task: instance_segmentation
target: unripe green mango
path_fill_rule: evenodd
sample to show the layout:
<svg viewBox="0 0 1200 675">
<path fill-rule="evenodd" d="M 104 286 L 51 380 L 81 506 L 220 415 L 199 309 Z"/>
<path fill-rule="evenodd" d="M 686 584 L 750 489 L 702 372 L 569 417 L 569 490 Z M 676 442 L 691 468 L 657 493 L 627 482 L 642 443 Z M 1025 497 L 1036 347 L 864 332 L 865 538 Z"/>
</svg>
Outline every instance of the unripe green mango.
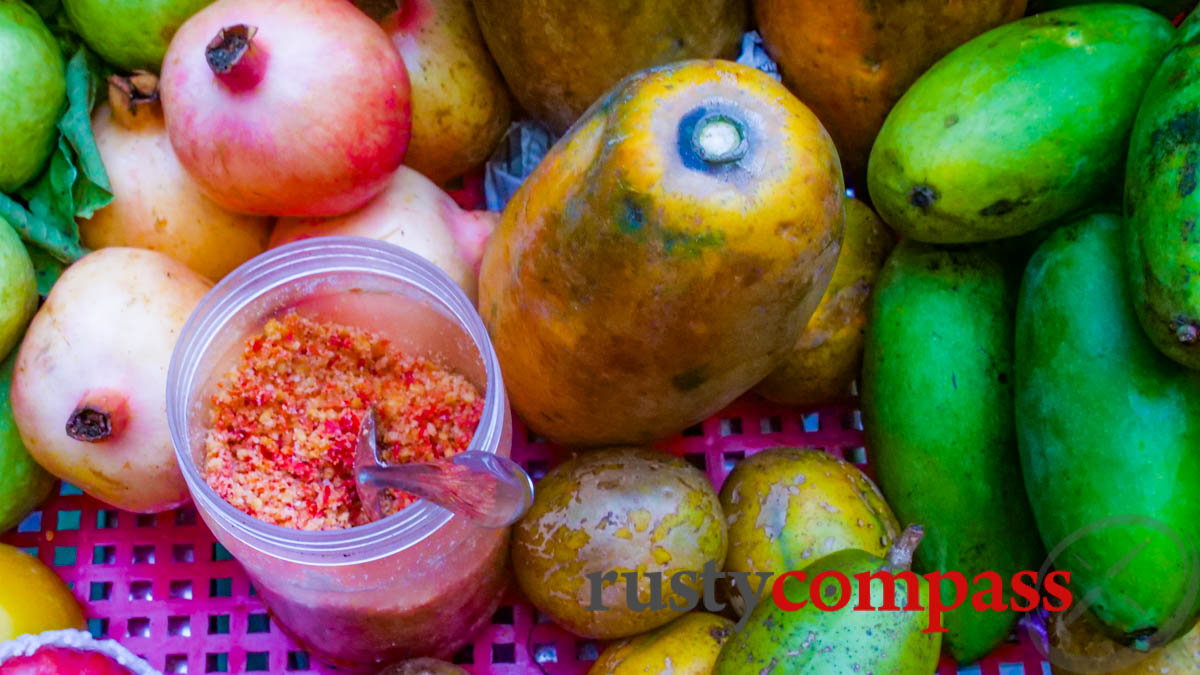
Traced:
<svg viewBox="0 0 1200 675">
<path fill-rule="evenodd" d="M 1128 138 L 1141 93 L 1167 47 L 1174 29 L 1157 13 L 1133 5 L 1105 4 L 1068 8 L 1029 17 L 992 30 L 964 44 L 937 63 L 914 84 L 891 111 L 873 147 L 868 170 L 869 192 L 879 213 L 889 225 L 906 237 L 931 243 L 970 243 L 1020 235 L 1073 213 L 1098 199 L 1119 181 Z"/>
<path fill-rule="evenodd" d="M 1174 44 L 1148 86 L 1132 132 L 1126 176 L 1125 213 L 1128 224 L 1129 271 L 1137 316 L 1151 341 L 1169 357 L 1190 368 L 1200 369 L 1200 230 L 1196 224 L 1200 214 L 1200 192 L 1196 192 L 1200 155 L 1200 50 L 1200 11 L 1194 12 L 1180 28 Z"/>
<path fill-rule="evenodd" d="M 1071 574 L 1070 587 L 1077 602 L 1084 602 L 1112 636 L 1123 642 L 1157 646 L 1188 631 L 1196 621 L 1200 568 L 1196 548 L 1200 535 L 1200 374 L 1179 367 L 1154 349 L 1138 325 L 1123 268 L 1121 223 L 1116 216 L 1097 214 L 1059 229 L 1035 252 L 1026 269 L 1018 305 L 1015 347 L 1015 405 L 1022 470 L 1040 535 L 1057 568 Z"/>
<path fill-rule="evenodd" d="M 1172 20 L 1196 6 L 1196 0 L 1125 0 L 1129 4 L 1135 4 L 1155 10 Z M 1028 13 L 1033 14 L 1075 5 L 1094 4 L 1095 0 L 1030 0 L 1029 4 Z"/>
<path fill-rule="evenodd" d="M 712 675 L 768 674 L 773 675 L 924 675 L 933 673 L 938 663 L 942 633 L 925 631 L 930 624 L 930 583 L 908 571 L 913 551 L 920 539 L 920 528 L 909 527 L 883 558 L 855 549 L 846 549 L 823 557 L 805 569 L 806 579 L 788 578 L 783 582 L 783 596 L 792 603 L 805 603 L 801 608 L 783 608 L 766 598 L 754 608 L 744 628 L 730 637 L 721 649 Z M 884 583 L 878 576 L 869 580 L 867 604 L 878 611 L 854 610 L 860 600 L 861 582 L 855 575 L 875 575 L 883 571 L 895 576 L 894 610 L 883 611 L 885 599 Z M 836 580 L 825 576 L 816 590 L 810 585 L 825 572 L 843 575 L 848 582 L 849 598 L 839 610 L 827 611 L 817 607 L 810 598 L 822 597 L 830 608 L 838 605 L 846 596 L 846 589 Z M 915 594 L 922 609 L 910 611 L 905 609 L 911 596 Z"/>
<path fill-rule="evenodd" d="M 919 573 L 958 571 L 970 581 L 984 571 L 996 571 L 1005 584 L 1020 570 L 1036 570 L 1044 559 L 1021 478 L 1014 428 L 1012 376 L 1014 318 L 1019 277 L 1004 262 L 1010 245 L 978 246 L 948 250 L 905 239 L 886 262 L 877 283 L 866 335 L 861 401 L 864 427 L 880 487 L 901 522 L 920 522 L 926 527 L 925 543 L 918 549 L 914 566 Z M 1019 615 L 1016 611 L 977 612 L 967 598 L 962 607 L 946 615 L 946 647 L 959 663 L 974 663 L 1007 638 Z M 943 582 L 942 598 L 950 603 L 956 593 L 952 582 Z M 970 585 L 971 591 L 988 587 L 983 583 Z"/>
</svg>

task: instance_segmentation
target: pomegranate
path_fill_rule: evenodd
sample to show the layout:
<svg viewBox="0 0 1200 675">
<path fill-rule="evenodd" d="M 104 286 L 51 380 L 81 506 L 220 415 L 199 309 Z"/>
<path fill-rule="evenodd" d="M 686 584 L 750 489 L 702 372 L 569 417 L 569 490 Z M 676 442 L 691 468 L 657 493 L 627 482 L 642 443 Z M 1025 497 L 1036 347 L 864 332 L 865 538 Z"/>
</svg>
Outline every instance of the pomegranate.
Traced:
<svg viewBox="0 0 1200 675">
<path fill-rule="evenodd" d="M 346 213 L 362 205 L 385 188 L 392 173 L 402 162 L 410 133 L 409 81 L 403 62 L 384 30 L 347 0 L 219 0 L 189 18 L 174 35 L 163 63 L 160 87 L 168 135 L 181 163 L 211 199 L 225 208 L 240 213 L 287 216 L 331 216 Z"/>
<path fill-rule="evenodd" d="M 210 286 L 210 282 L 166 254 L 141 249 L 113 247 L 92 252 L 65 270 L 34 318 L 19 349 L 10 394 L 13 417 L 28 452 L 45 469 L 101 500 L 130 512 L 157 512 L 177 506 L 188 499 L 188 491 L 176 462 L 165 411 L 166 375 L 175 342 L 183 325 Z"/>
<path fill-rule="evenodd" d="M 159 671 L 112 639 L 94 639 L 88 632 L 75 629 L 63 629 L 21 635 L 15 639 L 0 644 L 0 675 L 162 675 Z"/>
<path fill-rule="evenodd" d="M 345 216 L 329 219 L 280 219 L 271 237 L 271 247 L 314 236 L 360 236 L 389 242 L 409 249 L 437 265 L 459 284 L 473 302 L 477 293 L 476 275 L 485 244 L 500 215 L 485 211 L 463 211 L 451 197 L 417 171 L 407 167 L 400 167 L 386 190 L 361 209 Z"/>
<path fill-rule="evenodd" d="M 95 139 L 110 180 L 114 197 L 112 202 L 88 219 L 77 219 L 82 241 L 89 249 L 125 245 L 164 252 L 214 281 L 265 249 L 273 220 L 268 217 L 238 214 L 225 210 L 206 197 L 181 166 L 167 138 L 156 88 L 156 77 L 141 72 L 130 78 L 111 78 L 109 85 L 109 103 L 98 107 L 92 119 Z"/>
</svg>

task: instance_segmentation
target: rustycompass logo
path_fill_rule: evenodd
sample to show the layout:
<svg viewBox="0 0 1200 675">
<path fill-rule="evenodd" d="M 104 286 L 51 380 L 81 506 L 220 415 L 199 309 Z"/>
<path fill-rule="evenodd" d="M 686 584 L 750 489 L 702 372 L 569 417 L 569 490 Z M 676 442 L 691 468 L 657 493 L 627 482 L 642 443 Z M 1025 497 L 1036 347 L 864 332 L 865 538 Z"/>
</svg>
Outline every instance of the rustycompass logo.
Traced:
<svg viewBox="0 0 1200 675">
<path fill-rule="evenodd" d="M 727 579 L 746 601 L 746 608 L 734 630 L 740 630 L 765 594 L 780 609 L 787 612 L 799 611 L 810 604 L 821 611 L 922 611 L 926 609 L 917 594 L 907 592 L 918 585 L 918 575 L 912 571 L 858 573 L 851 577 L 837 571 L 824 571 L 811 577 L 801 569 L 777 574 L 773 572 L 720 572 L 710 560 L 700 572 L 688 570 L 677 572 L 665 580 L 661 572 L 594 572 L 586 575 L 590 590 L 589 611 L 604 611 L 608 609 L 603 600 L 604 585 L 625 581 L 626 605 L 634 611 L 688 611 L 702 604 L 706 612 L 721 612 L 726 604 L 717 599 L 715 590 L 719 581 Z M 946 633 L 944 614 L 964 606 L 980 611 L 1029 611 L 1037 609 L 1060 613 L 1071 607 L 1070 572 L 1044 569 L 1040 572 L 1030 570 L 1018 572 L 1007 582 L 996 572 L 985 571 L 970 578 L 957 571 L 931 572 L 920 576 L 929 582 L 929 623 L 923 633 Z M 798 583 L 809 581 L 807 598 L 796 598 L 793 592 L 784 592 L 788 580 Z M 683 602 L 671 597 L 669 605 L 664 599 L 665 583 Z M 649 600 L 639 597 L 642 589 L 649 589 Z M 850 606 L 855 586 L 859 602 Z M 951 598 L 942 597 L 947 588 L 954 589 Z"/>
</svg>

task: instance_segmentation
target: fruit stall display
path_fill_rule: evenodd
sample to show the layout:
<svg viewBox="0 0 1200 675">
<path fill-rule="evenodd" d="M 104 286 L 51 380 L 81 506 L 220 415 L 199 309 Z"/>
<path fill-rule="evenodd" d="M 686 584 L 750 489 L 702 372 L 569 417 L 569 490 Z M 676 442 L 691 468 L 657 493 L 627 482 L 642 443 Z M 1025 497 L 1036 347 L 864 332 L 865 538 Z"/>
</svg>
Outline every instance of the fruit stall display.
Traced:
<svg viewBox="0 0 1200 675">
<path fill-rule="evenodd" d="M 1200 673 L 1200 499 L 1200 234 L 1196 234 L 1200 15 L 1193 2 L 709 0 L 616 4 L 602 0 L 0 0 L 0 673 L 364 672 L 385 674 L 548 673 Z M 882 574 L 896 584 L 840 585 L 832 579 Z"/>
</svg>

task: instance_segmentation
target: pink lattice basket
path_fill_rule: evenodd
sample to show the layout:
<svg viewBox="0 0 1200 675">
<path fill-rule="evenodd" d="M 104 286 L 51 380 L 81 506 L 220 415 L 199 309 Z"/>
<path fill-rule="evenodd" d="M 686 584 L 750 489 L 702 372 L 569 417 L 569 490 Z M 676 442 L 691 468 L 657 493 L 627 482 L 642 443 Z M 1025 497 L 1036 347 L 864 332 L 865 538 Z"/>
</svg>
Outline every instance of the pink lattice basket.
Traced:
<svg viewBox="0 0 1200 675">
<path fill-rule="evenodd" d="M 263 606 L 239 565 L 212 536 L 191 505 L 153 516 L 117 511 L 62 483 L 57 495 L 0 540 L 21 548 L 48 564 L 69 584 L 84 608 L 92 636 L 114 638 L 164 673 L 233 673 L 266 672 L 292 675 L 338 672 L 320 663 L 280 631 Z M 741 458 L 768 448 L 786 446 L 821 448 L 850 461 L 872 475 L 854 399 L 810 410 L 779 407 L 747 395 L 714 417 L 659 444 L 661 449 L 677 454 L 704 470 L 717 487 Z M 473 642 L 455 655 L 454 661 L 476 675 L 581 675 L 587 672 L 603 645 L 573 635 L 545 619 L 514 590 Z M 1049 675 L 1048 665 L 1021 630 L 986 660 L 964 668 L 944 659 L 937 675 Z M 537 479 L 566 456 L 562 450 L 528 434 L 519 421 L 515 421 L 513 455 Z M 480 204 L 480 182 L 473 180 L 454 196 L 465 204 Z"/>
</svg>

